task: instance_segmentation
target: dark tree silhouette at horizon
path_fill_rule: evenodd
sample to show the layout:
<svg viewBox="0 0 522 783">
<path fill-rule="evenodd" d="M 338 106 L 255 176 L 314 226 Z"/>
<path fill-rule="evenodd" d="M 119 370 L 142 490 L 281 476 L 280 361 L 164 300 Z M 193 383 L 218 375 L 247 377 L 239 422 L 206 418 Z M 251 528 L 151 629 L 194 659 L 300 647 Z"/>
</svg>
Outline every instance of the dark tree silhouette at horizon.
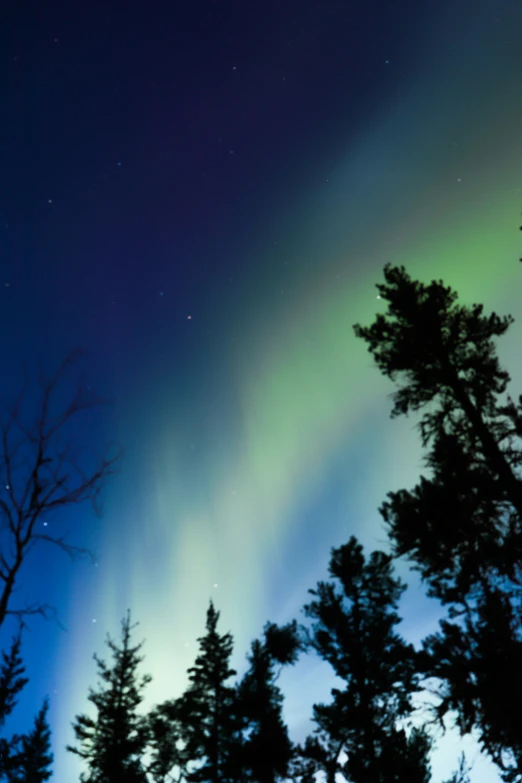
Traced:
<svg viewBox="0 0 522 783">
<path fill-rule="evenodd" d="M 25 668 L 21 654 L 21 628 L 13 638 L 9 652 L 2 651 L 2 662 L 0 668 L 0 729 L 4 727 L 8 716 L 12 713 L 17 703 L 17 697 L 29 681 L 25 674 Z M 8 773 L 15 768 L 14 759 L 15 748 L 14 737 L 9 740 L 3 737 L 0 740 L 0 780 L 5 779 Z"/>
<path fill-rule="evenodd" d="M 188 669 L 189 685 L 179 699 L 166 703 L 165 707 L 170 706 L 178 720 L 177 726 L 181 731 L 183 765 L 187 783 L 224 783 L 232 778 L 234 766 L 233 755 L 239 741 L 239 723 L 235 707 L 236 701 L 235 687 L 226 683 L 237 672 L 229 666 L 233 648 L 233 636 L 229 633 L 220 635 L 217 629 L 220 613 L 215 608 L 211 599 L 207 612 L 205 635 L 198 639 L 199 651 L 193 666 Z"/>
<path fill-rule="evenodd" d="M 334 783 L 339 772 L 351 783 L 399 783 L 405 779 L 414 783 L 430 783 L 429 754 L 432 742 L 423 729 L 413 728 L 409 736 L 399 724 L 414 711 L 410 696 L 421 690 L 416 669 L 417 655 L 412 645 L 405 642 L 393 629 L 401 620 L 396 611 L 399 599 L 406 586 L 392 575 L 391 557 L 382 552 L 373 552 L 366 563 L 360 544 L 353 535 L 347 544 L 331 550 L 329 574 L 333 581 L 319 582 L 316 589 L 309 591 L 315 599 L 304 607 L 305 614 L 313 621 L 309 636 L 309 644 L 346 684 L 344 689 L 333 688 L 331 703 L 313 705 L 313 719 L 317 727 L 299 750 L 296 768 L 305 780 L 319 770 L 326 772 L 327 783 Z M 348 756 L 344 764 L 339 760 L 342 752 Z"/>
<path fill-rule="evenodd" d="M 425 639 L 419 668 L 427 678 L 435 677 L 442 685 L 435 691 L 442 701 L 434 708 L 435 720 L 444 727 L 444 716 L 454 709 L 461 735 L 477 729 L 481 745 L 497 765 L 505 783 L 522 781 L 522 737 L 519 726 L 519 706 L 522 702 L 522 482 L 518 473 L 522 460 L 522 394 L 516 402 L 505 393 L 511 376 L 500 365 L 493 340 L 505 333 L 514 320 L 511 316 L 485 315 L 483 305 L 464 306 L 457 303 L 457 294 L 439 280 L 426 284 L 411 279 L 403 267 L 384 267 L 385 284 L 377 284 L 381 299 L 387 304 L 387 315 L 378 314 L 371 327 L 354 326 L 356 336 L 364 339 L 381 372 L 400 385 L 394 396 L 393 417 L 427 409 L 418 425 L 431 477 L 420 476 L 420 483 L 411 491 L 390 492 L 380 509 L 396 557 L 407 557 L 428 586 L 428 594 L 449 607 L 449 619 L 441 621 L 441 631 Z"/>
<path fill-rule="evenodd" d="M 4 737 L 0 737 L 0 781 L 4 780 L 10 783 L 42 783 L 53 775 L 50 769 L 53 759 L 50 738 L 51 734 L 47 720 L 48 700 L 45 699 L 42 707 L 35 718 L 33 728 L 28 734 L 12 736 L 9 740 Z M 21 654 L 21 641 L 22 627 L 13 638 L 9 652 L 2 651 L 2 663 L 0 667 L 0 728 L 4 727 L 7 718 L 13 711 L 17 704 L 17 698 L 29 680 L 25 676 L 25 668 Z"/>
<path fill-rule="evenodd" d="M 51 748 L 51 731 L 47 719 L 47 714 L 50 703 L 46 697 L 40 710 L 35 717 L 33 728 L 29 734 L 15 737 L 13 743 L 16 751 L 12 759 L 9 772 L 7 776 L 8 783 L 43 783 L 52 777 L 52 771 L 50 767 L 54 758 Z"/>
<path fill-rule="evenodd" d="M 282 659 L 277 660 L 272 655 L 274 635 L 274 625 L 265 627 L 265 640 L 254 639 L 251 645 L 251 649 L 248 655 L 249 667 L 238 684 L 236 708 L 240 720 L 242 739 L 237 752 L 240 762 L 238 766 L 241 773 L 239 780 L 260 783 L 274 783 L 288 779 L 289 767 L 293 754 L 293 745 L 288 734 L 288 728 L 284 722 L 282 708 L 284 697 L 282 692 L 276 683 L 279 673 L 274 666 Z M 287 655 L 285 663 L 292 662 Z"/>
<path fill-rule="evenodd" d="M 282 716 L 283 695 L 276 684 L 281 669 L 296 662 L 301 645 L 296 620 L 280 626 L 267 621 L 263 630 L 263 640 L 253 640 L 249 661 L 250 665 L 241 680 L 229 686 L 225 682 L 236 672 L 229 668 L 228 662 L 232 651 L 233 640 L 230 634 L 218 635 L 217 628 L 219 614 L 211 601 L 207 613 L 207 634 L 199 639 L 200 650 L 194 666 L 189 669 L 191 684 L 179 698 L 168 700 L 154 707 L 149 713 L 151 761 L 148 770 L 154 783 L 165 783 L 198 780 L 210 780 L 212 775 L 220 774 L 220 781 L 270 783 L 284 778 L 293 749 Z"/>
<path fill-rule="evenodd" d="M 149 725 L 146 717 L 137 712 L 144 699 L 144 690 L 152 679 L 149 674 L 138 677 L 138 669 L 144 657 L 139 654 L 144 642 L 131 646 L 131 634 L 136 625 L 131 625 L 129 611 L 121 624 L 121 643 L 119 647 L 108 635 L 106 643 L 112 653 L 113 663 L 112 668 L 94 653 L 100 680 L 98 690 L 90 689 L 88 698 L 96 710 L 96 718 L 80 713 L 72 724 L 80 748 L 68 745 L 66 749 L 80 757 L 86 764 L 88 771 L 81 774 L 81 783 L 148 783 L 143 759 L 149 739 Z"/>
</svg>

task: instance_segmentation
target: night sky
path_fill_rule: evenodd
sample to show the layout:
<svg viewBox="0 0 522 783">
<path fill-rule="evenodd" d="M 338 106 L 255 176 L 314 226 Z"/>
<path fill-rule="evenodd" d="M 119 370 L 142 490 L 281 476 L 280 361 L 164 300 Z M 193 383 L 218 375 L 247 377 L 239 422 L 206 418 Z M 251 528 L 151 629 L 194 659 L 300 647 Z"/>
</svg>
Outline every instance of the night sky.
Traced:
<svg viewBox="0 0 522 783">
<path fill-rule="evenodd" d="M 424 467 L 414 420 L 389 420 L 393 385 L 379 374 L 352 324 L 370 324 L 379 308 L 374 284 L 382 281 L 384 263 L 403 264 L 414 278 L 445 280 L 467 304 L 474 301 L 518 319 L 499 346 L 517 395 L 522 388 L 520 361 L 522 160 L 522 6 L 518 0 L 365 0 L 232 0 L 177 1 L 4 2 L 0 18 L 3 96 L 0 129 L 0 345 L 3 357 L 3 400 L 21 386 L 25 371 L 52 370 L 73 347 L 86 349 L 82 367 L 94 389 L 114 400 L 110 408 L 86 416 L 77 433 L 80 444 L 94 453 L 113 440 L 126 450 L 120 473 L 107 486 L 102 520 L 82 506 L 52 523 L 56 530 L 70 530 L 70 541 L 96 550 L 98 560 L 71 564 L 63 553 L 41 546 L 20 578 L 17 600 L 36 596 L 55 605 L 60 623 L 33 618 L 23 640 L 29 681 L 9 728 L 26 731 L 45 694 L 50 694 L 55 780 L 78 780 L 80 766 L 64 746 L 75 741 L 70 721 L 87 707 L 88 687 L 97 683 L 93 652 L 106 656 L 105 635 L 118 637 L 120 621 L 129 606 L 145 644 L 143 670 L 153 674 L 147 705 L 181 694 L 211 596 L 221 612 L 220 628 L 235 635 L 234 665 L 241 674 L 250 642 L 268 620 L 282 623 L 296 617 L 318 579 L 325 578 L 330 551 L 355 533 L 367 551 L 389 548 L 378 508 L 389 490 L 413 487 Z M 311 704 L 327 700 L 335 682 L 327 665 L 310 655 L 280 677 L 291 738 L 301 742 L 310 730 Z M 403 597 L 401 634 L 416 644 L 436 629 L 441 612 L 402 563 L 397 572 L 413 586 Z M 441 738 L 432 762 L 434 783 L 455 770 L 462 747 L 474 764 L 473 783 L 495 783 L 500 777 L 470 739 L 461 743 L 452 732 Z M 15 626 L 4 625 L 0 642 L 7 645 Z"/>
</svg>

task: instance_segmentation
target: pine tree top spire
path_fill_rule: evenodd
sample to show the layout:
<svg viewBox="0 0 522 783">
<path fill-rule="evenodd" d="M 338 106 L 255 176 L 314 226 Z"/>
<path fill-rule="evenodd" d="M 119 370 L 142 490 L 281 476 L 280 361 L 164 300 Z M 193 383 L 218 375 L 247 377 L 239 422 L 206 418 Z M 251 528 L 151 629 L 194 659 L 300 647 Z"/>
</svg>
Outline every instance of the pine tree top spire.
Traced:
<svg viewBox="0 0 522 783">
<path fill-rule="evenodd" d="M 368 348 L 381 372 L 393 381 L 405 376 L 407 384 L 394 393 L 393 417 L 417 410 L 433 400 L 435 396 L 455 387 L 458 382 L 478 406 L 489 410 L 494 404 L 495 396 L 504 392 L 510 379 L 509 373 L 501 369 L 492 339 L 505 333 L 514 320 L 510 315 L 501 318 L 494 313 L 487 317 L 483 315 L 483 305 L 475 304 L 470 307 L 457 304 L 458 295 L 440 280 L 427 285 L 411 278 L 403 266 L 394 267 L 387 263 L 384 269 L 386 284 L 376 284 L 381 298 L 389 303 L 386 315 L 378 314 L 370 328 L 354 324 L 355 335 L 367 341 Z"/>
</svg>

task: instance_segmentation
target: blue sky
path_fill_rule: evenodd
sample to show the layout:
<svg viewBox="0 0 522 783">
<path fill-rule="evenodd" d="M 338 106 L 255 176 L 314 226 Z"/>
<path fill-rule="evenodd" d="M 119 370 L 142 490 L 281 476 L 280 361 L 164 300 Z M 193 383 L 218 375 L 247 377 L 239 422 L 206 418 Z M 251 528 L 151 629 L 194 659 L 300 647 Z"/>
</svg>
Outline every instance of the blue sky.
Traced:
<svg viewBox="0 0 522 783">
<path fill-rule="evenodd" d="M 129 606 L 146 642 L 144 668 L 155 677 L 149 689 L 150 704 L 183 689 L 211 595 L 221 613 L 221 629 L 233 632 L 237 668 L 266 621 L 285 622 L 300 615 L 309 588 L 325 576 L 330 550 L 355 534 L 369 551 L 387 546 L 378 508 L 389 490 L 415 485 L 423 466 L 414 420 L 389 420 L 391 384 L 381 377 L 351 325 L 370 322 L 379 308 L 375 288 L 386 262 L 404 264 L 412 275 L 427 281 L 441 277 L 467 301 L 519 317 L 521 173 L 519 150 L 522 10 L 513 2 L 370 3 L 355 11 L 342 2 L 288 2 L 263 5 L 203 2 L 198 8 L 95 3 L 11 9 L 4 65 L 8 81 L 7 120 L 2 130 L 1 244 L 3 275 L 0 339 L 7 369 L 6 400 L 28 371 L 53 366 L 74 346 L 86 348 L 86 372 L 95 389 L 114 398 L 113 406 L 78 431 L 87 450 L 115 440 L 126 449 L 121 472 L 107 487 L 104 518 L 97 520 L 85 509 L 74 509 L 55 525 L 70 528 L 74 541 L 97 550 L 97 564 L 73 563 L 46 550 L 36 554 L 23 575 L 20 596 L 44 589 L 65 628 L 35 619 L 23 647 L 31 679 L 14 719 L 21 730 L 49 693 L 57 781 L 78 775 L 78 762 L 62 749 L 73 737 L 69 721 L 86 707 L 87 687 L 96 683 L 92 652 L 103 653 L 106 632 L 117 635 L 121 618 Z M 327 700 L 333 682 L 328 667 L 311 656 L 281 676 L 292 739 L 304 739 L 313 701 Z M 440 613 L 402 563 L 397 570 L 412 586 L 403 598 L 403 634 L 416 643 L 436 628 Z M 456 767 L 462 743 L 449 733 L 433 758 L 433 781 L 442 781 Z M 513 394 L 520 386 L 516 322 L 499 350 L 513 377 Z M 469 742 L 474 783 L 494 783 L 500 778 Z"/>
</svg>

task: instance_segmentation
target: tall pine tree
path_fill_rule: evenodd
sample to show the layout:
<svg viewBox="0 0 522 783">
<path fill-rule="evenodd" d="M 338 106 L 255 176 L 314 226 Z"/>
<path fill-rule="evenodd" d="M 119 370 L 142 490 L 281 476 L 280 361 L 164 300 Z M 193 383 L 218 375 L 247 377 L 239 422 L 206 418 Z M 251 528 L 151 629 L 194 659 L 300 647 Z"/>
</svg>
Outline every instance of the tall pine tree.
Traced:
<svg viewBox="0 0 522 783">
<path fill-rule="evenodd" d="M 248 658 L 250 666 L 238 685 L 237 700 L 237 713 L 240 718 L 242 742 L 238 751 L 241 773 L 239 779 L 259 783 L 272 783 L 287 778 L 293 749 L 282 714 L 283 695 L 276 683 L 277 677 L 276 662 L 280 661 L 279 652 L 276 648 L 276 633 L 274 624 L 268 624 L 265 629 L 265 641 L 253 640 Z M 287 654 L 285 662 L 292 662 Z"/>
<path fill-rule="evenodd" d="M 28 678 L 24 677 L 25 669 L 21 655 L 21 632 L 13 638 L 9 652 L 2 651 L 2 663 L 0 667 L 0 727 L 4 727 L 7 716 L 9 716 L 16 705 L 18 695 L 28 682 Z"/>
<path fill-rule="evenodd" d="M 51 748 L 51 731 L 47 719 L 49 704 L 47 697 L 35 718 L 33 728 L 28 735 L 23 735 L 14 739 L 14 745 L 18 751 L 13 755 L 10 769 L 6 779 L 11 783 L 42 783 L 51 778 L 53 772 L 50 768 L 54 758 Z"/>
<path fill-rule="evenodd" d="M 95 654 L 95 659 L 101 681 L 98 691 L 90 690 L 88 698 L 96 709 L 96 718 L 83 714 L 77 715 L 73 726 L 76 737 L 80 744 L 79 748 L 67 746 L 67 750 L 80 756 L 86 763 L 88 771 L 81 776 L 82 783 L 147 783 L 143 757 L 146 751 L 149 733 L 147 719 L 137 711 L 144 698 L 143 691 L 151 679 L 150 675 L 138 676 L 138 668 L 144 657 L 138 654 L 143 644 L 131 645 L 132 628 L 129 611 L 122 621 L 121 642 L 120 647 L 108 636 L 107 643 L 113 658 L 113 666 L 109 666 Z"/>
<path fill-rule="evenodd" d="M 17 703 L 17 696 L 28 682 L 28 678 L 24 677 L 25 669 L 21 655 L 21 631 L 13 639 L 8 653 L 2 650 L 2 663 L 0 667 L 0 728 L 4 727 L 7 718 L 12 712 Z M 16 752 L 16 738 L 8 739 L 1 737 L 0 742 L 0 779 L 5 779 L 8 774 L 17 767 L 14 758 Z"/>
<path fill-rule="evenodd" d="M 253 641 L 249 668 L 238 685 L 229 686 L 225 683 L 235 673 L 228 664 L 232 649 L 232 638 L 229 633 L 221 636 L 217 633 L 218 614 L 211 601 L 207 615 L 207 635 L 199 639 L 200 652 L 195 665 L 189 671 L 191 684 L 181 697 L 156 706 L 149 715 L 151 761 L 148 769 L 154 783 L 166 783 L 172 781 L 211 780 L 210 775 L 219 775 L 221 781 L 273 781 L 285 776 L 292 747 L 282 717 L 282 695 L 276 684 L 278 673 L 277 668 L 295 663 L 301 644 L 295 620 L 282 627 L 270 622 L 265 625 L 263 641 Z"/>
<path fill-rule="evenodd" d="M 217 628 L 219 613 L 210 600 L 206 622 L 206 634 L 198 639 L 199 651 L 194 664 L 188 671 L 190 684 L 182 696 L 176 702 L 175 712 L 182 728 L 183 756 L 187 771 L 188 783 L 226 783 L 233 779 L 235 767 L 234 757 L 239 739 L 239 725 L 236 710 L 236 695 L 234 686 L 228 685 L 228 680 L 237 673 L 229 667 L 233 646 L 233 639 L 230 633 L 219 635 Z"/>
<path fill-rule="evenodd" d="M 317 589 L 308 591 L 316 598 L 305 607 L 305 614 L 313 620 L 309 643 L 347 685 L 344 689 L 332 689 L 332 703 L 313 705 L 313 718 L 318 728 L 299 750 L 308 778 L 313 771 L 323 770 L 329 783 L 333 783 L 340 771 L 350 783 L 428 783 L 431 777 L 428 758 L 431 742 L 424 730 L 413 729 L 409 736 L 399 724 L 413 711 L 411 695 L 419 690 L 415 649 L 394 632 L 394 628 L 401 620 L 396 611 L 399 599 L 406 586 L 392 576 L 391 557 L 381 552 L 373 552 L 366 564 L 361 547 L 353 535 L 347 544 L 332 550 L 329 572 L 335 582 L 318 582 Z M 340 759 L 343 752 L 348 757 L 344 763 Z"/>
<path fill-rule="evenodd" d="M 365 340 L 380 370 L 393 381 L 404 381 L 394 396 L 392 417 L 429 408 L 419 423 L 423 448 L 429 448 L 425 461 L 432 474 L 410 491 L 390 492 L 381 509 L 396 556 L 407 555 L 428 585 L 428 593 L 449 606 L 449 620 L 441 621 L 441 632 L 425 640 L 422 671 L 442 682 L 435 718 L 441 721 L 449 710 L 457 709 L 457 724 L 463 734 L 476 729 L 482 746 L 499 767 L 504 781 L 522 781 L 522 739 L 518 716 L 522 693 L 522 482 L 519 473 L 522 457 L 519 441 L 522 431 L 522 396 L 516 404 L 510 396 L 501 401 L 511 377 L 500 365 L 493 340 L 505 333 L 514 319 L 483 314 L 483 305 L 464 306 L 457 303 L 457 294 L 439 280 L 427 285 L 411 279 L 403 267 L 386 266 L 384 271 L 386 283 L 377 285 L 382 300 L 388 303 L 388 313 L 378 315 L 371 327 L 354 326 L 356 335 Z"/>
<path fill-rule="evenodd" d="M 181 699 L 167 701 L 153 708 L 148 715 L 149 731 L 149 747 L 150 759 L 147 770 L 152 783 L 170 783 L 187 779 L 187 767 L 190 761 L 189 753 L 185 746 L 182 717 L 183 703 Z"/>
<path fill-rule="evenodd" d="M 491 574 L 519 584 L 522 574 L 522 483 L 516 469 L 522 464 L 522 452 L 515 442 L 522 434 L 522 395 L 516 405 L 508 395 L 506 404 L 499 404 L 498 397 L 506 391 L 510 376 L 499 364 L 493 339 L 504 334 L 513 321 L 512 317 L 483 316 L 483 305 L 464 306 L 457 304 L 457 294 L 440 281 L 426 285 L 411 279 L 403 267 L 395 268 L 387 265 L 384 271 L 386 283 L 377 285 L 381 299 L 388 302 L 388 314 L 378 314 L 371 327 L 354 326 L 356 335 L 366 341 L 379 369 L 393 381 L 405 380 L 393 397 L 392 417 L 418 411 L 430 405 L 432 409 L 423 416 L 419 425 L 423 447 L 432 446 L 425 462 L 434 474 L 430 480 L 423 478 L 412 493 L 405 490 L 389 493 L 391 501 L 383 505 L 382 512 L 397 556 L 408 555 L 429 584 L 432 594 L 446 603 L 457 602 L 469 596 L 473 589 L 484 584 Z"/>
</svg>

